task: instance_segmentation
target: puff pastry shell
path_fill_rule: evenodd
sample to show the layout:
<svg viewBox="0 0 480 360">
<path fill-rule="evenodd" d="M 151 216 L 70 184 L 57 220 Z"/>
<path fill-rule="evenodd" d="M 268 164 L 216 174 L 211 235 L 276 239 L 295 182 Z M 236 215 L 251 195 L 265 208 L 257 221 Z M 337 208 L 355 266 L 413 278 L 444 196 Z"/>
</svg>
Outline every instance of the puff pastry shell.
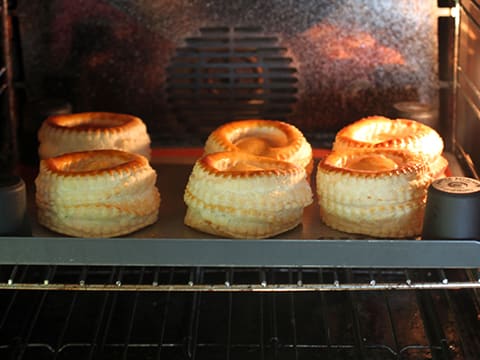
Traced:
<svg viewBox="0 0 480 360">
<path fill-rule="evenodd" d="M 238 238 L 266 238 L 282 233 L 299 225 L 302 219 L 304 208 L 312 203 L 312 191 L 306 179 L 305 169 L 291 163 L 241 152 L 218 152 L 205 155 L 196 161 L 189 178 L 184 195 L 184 200 L 187 206 L 187 212 L 184 220 L 186 225 L 204 232 L 225 237 Z"/>
<path fill-rule="evenodd" d="M 37 213 L 39 223 L 52 230 L 63 234 L 80 237 L 110 237 L 123 235 L 137 230 L 153 223 L 157 220 L 160 203 L 160 194 L 156 186 L 156 174 L 144 156 L 117 150 L 95 150 L 84 152 L 75 152 L 43 160 L 40 163 L 39 174 L 35 180 Z"/>
<path fill-rule="evenodd" d="M 386 149 L 368 149 L 363 151 L 345 152 L 333 152 L 321 161 L 318 166 L 316 178 L 317 192 L 321 218 L 328 226 L 344 232 L 362 234 L 377 237 L 390 237 L 399 238 L 417 236 L 421 231 L 422 221 L 425 204 L 427 188 L 432 179 L 425 163 L 421 157 L 410 152 L 402 150 Z"/>
<path fill-rule="evenodd" d="M 39 146 L 39 155 L 40 159 L 44 159 L 71 152 L 92 150 L 97 149 L 117 149 L 140 154 L 150 160 L 150 145 L 151 141 L 145 124 L 140 118 L 125 114 L 102 112 L 88 112 L 72 114 L 51 116 L 44 121 L 38 132 Z"/>
<path fill-rule="evenodd" d="M 357 121 L 341 129 L 336 135 L 333 147 L 333 151 L 340 151 L 360 150 L 368 148 L 387 148 L 407 150 L 422 156 L 429 165 L 429 170 L 433 178 L 443 176 L 448 164 L 447 160 L 442 156 L 444 145 L 443 141 L 439 134 L 433 129 L 428 126 L 417 121 L 406 119 L 391 119 L 381 116 L 371 116 Z"/>
<path fill-rule="evenodd" d="M 208 138 L 205 145 L 205 153 L 210 153 L 224 151 L 242 151 L 261 156 L 268 157 L 278 160 L 288 161 L 305 168 L 308 174 L 310 174 L 313 166 L 312 155 L 312 148 L 300 130 L 294 126 L 285 122 L 274 120 L 262 120 L 251 119 L 230 122 L 222 125 L 212 132 Z"/>
</svg>

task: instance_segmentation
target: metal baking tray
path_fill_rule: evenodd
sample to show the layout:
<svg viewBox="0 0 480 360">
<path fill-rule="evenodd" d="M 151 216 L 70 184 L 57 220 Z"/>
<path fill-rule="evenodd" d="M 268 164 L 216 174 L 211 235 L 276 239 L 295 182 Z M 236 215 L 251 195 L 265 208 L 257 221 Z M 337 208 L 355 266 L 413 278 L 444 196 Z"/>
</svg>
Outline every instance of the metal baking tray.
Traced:
<svg viewBox="0 0 480 360">
<path fill-rule="evenodd" d="M 37 223 L 34 199 L 34 187 L 35 169 L 26 169 L 23 176 L 27 184 L 28 210 L 28 223 L 32 236 L 0 236 L 0 264 L 61 265 L 110 265 L 133 266 L 221 266 L 266 267 L 421 268 L 480 268 L 480 242 L 473 240 L 460 240 L 381 239 L 367 238 L 339 232 L 329 228 L 320 221 L 317 200 L 305 210 L 303 223 L 295 229 L 270 239 L 225 239 L 198 232 L 184 225 L 183 220 L 186 208 L 183 199 L 183 192 L 194 162 L 200 153 L 199 149 L 182 150 L 156 149 L 151 162 L 158 175 L 157 185 L 162 197 L 159 219 L 155 224 L 124 237 L 110 238 L 79 238 L 63 236 L 50 231 Z M 446 154 L 450 164 L 450 173 L 457 175 L 461 170 L 453 155 Z M 312 187 L 315 182 L 312 176 Z"/>
</svg>

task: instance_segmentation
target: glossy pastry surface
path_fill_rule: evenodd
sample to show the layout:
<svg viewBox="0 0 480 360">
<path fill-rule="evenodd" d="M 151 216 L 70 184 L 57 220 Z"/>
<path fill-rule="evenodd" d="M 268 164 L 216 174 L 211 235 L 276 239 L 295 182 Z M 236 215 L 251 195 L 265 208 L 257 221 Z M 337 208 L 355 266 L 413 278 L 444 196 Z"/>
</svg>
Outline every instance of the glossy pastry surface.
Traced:
<svg viewBox="0 0 480 360">
<path fill-rule="evenodd" d="M 273 159 L 289 161 L 305 168 L 310 172 L 312 164 L 312 148 L 299 129 L 292 125 L 285 122 L 274 120 L 243 120 L 230 122 L 222 125 L 212 132 L 208 138 L 205 145 L 205 153 L 210 153 L 222 151 L 241 151 L 256 155 L 273 158 Z"/>
<path fill-rule="evenodd" d="M 381 116 L 373 116 L 361 119 L 341 129 L 336 135 L 332 150 L 340 152 L 345 151 L 360 150 L 370 148 L 384 148 L 406 150 L 422 156 L 429 165 L 429 170 L 434 178 L 443 176 L 448 164 L 447 160 L 442 155 L 444 145 L 443 141 L 439 134 L 433 129 L 426 125 L 414 120 L 404 119 L 391 119 Z"/>
<path fill-rule="evenodd" d="M 86 113 L 81 113 L 51 116 L 44 121 L 38 132 L 39 146 L 39 155 L 41 159 L 52 157 L 71 152 L 92 150 L 99 149 L 116 149 L 140 154 L 150 160 L 150 138 L 147 132 L 146 126 L 140 118 L 125 114 L 102 112 L 88 112 Z"/>
</svg>

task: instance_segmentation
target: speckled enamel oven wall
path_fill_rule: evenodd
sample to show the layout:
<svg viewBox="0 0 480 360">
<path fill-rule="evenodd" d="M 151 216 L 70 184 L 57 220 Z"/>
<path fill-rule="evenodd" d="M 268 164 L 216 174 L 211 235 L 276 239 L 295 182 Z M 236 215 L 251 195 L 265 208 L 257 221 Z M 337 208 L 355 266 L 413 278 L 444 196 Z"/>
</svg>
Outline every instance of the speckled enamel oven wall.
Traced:
<svg viewBox="0 0 480 360">
<path fill-rule="evenodd" d="M 289 73 L 283 84 L 285 102 L 276 116 L 293 123 L 309 134 L 332 133 L 347 123 L 367 115 L 388 114 L 395 102 L 409 100 L 437 104 L 438 70 L 436 1 L 426 0 L 306 0 L 234 1 L 212 0 L 49 0 L 21 0 L 18 7 L 27 99 L 33 101 L 44 98 L 60 97 L 69 101 L 75 111 L 112 111 L 136 114 L 145 120 L 154 139 L 172 139 L 179 142 L 190 139 L 202 141 L 206 133 L 216 124 L 249 115 L 231 109 L 223 114 L 221 106 L 208 106 L 212 115 L 208 124 L 202 124 L 207 117 L 201 114 L 203 107 L 195 108 L 187 119 L 170 97 L 168 79 L 173 59 L 184 49 L 189 47 L 213 28 L 226 34 L 248 28 L 249 36 L 268 42 L 261 51 L 276 51 L 277 59 L 266 68 L 259 62 L 254 48 L 244 57 L 235 55 L 235 59 L 256 64 L 250 72 L 257 75 L 275 71 L 279 55 Z M 228 77 L 222 79 L 222 97 L 227 92 L 235 97 L 235 81 Z M 251 113 L 251 117 L 268 117 L 270 113 L 263 110 Z M 234 62 L 226 56 L 213 61 L 217 68 L 221 62 Z M 262 88 L 270 86 L 264 78 L 253 82 Z M 209 89 L 208 98 L 215 98 L 216 90 Z M 254 102 L 244 98 L 240 99 L 251 106 Z M 282 96 L 274 101 L 282 104 Z"/>
</svg>

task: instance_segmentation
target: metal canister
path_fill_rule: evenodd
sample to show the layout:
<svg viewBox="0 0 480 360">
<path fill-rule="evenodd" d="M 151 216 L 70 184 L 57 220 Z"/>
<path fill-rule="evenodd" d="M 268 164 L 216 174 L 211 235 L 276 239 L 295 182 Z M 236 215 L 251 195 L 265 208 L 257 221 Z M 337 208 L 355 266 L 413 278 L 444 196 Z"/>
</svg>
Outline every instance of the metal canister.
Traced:
<svg viewBox="0 0 480 360">
<path fill-rule="evenodd" d="M 26 186 L 22 178 L 16 175 L 0 175 L 0 236 L 11 235 L 24 235 L 28 232 L 27 217 L 27 201 Z"/>
<path fill-rule="evenodd" d="M 398 118 L 402 118 L 414 120 L 418 121 L 435 129 L 438 129 L 438 111 L 431 105 L 426 103 L 411 101 L 406 101 L 393 104 L 393 117 Z"/>
<path fill-rule="evenodd" d="M 480 181 L 472 178 L 464 177 L 447 177 L 436 180 L 429 186 L 423 224 L 422 239 L 480 239 Z"/>
</svg>

